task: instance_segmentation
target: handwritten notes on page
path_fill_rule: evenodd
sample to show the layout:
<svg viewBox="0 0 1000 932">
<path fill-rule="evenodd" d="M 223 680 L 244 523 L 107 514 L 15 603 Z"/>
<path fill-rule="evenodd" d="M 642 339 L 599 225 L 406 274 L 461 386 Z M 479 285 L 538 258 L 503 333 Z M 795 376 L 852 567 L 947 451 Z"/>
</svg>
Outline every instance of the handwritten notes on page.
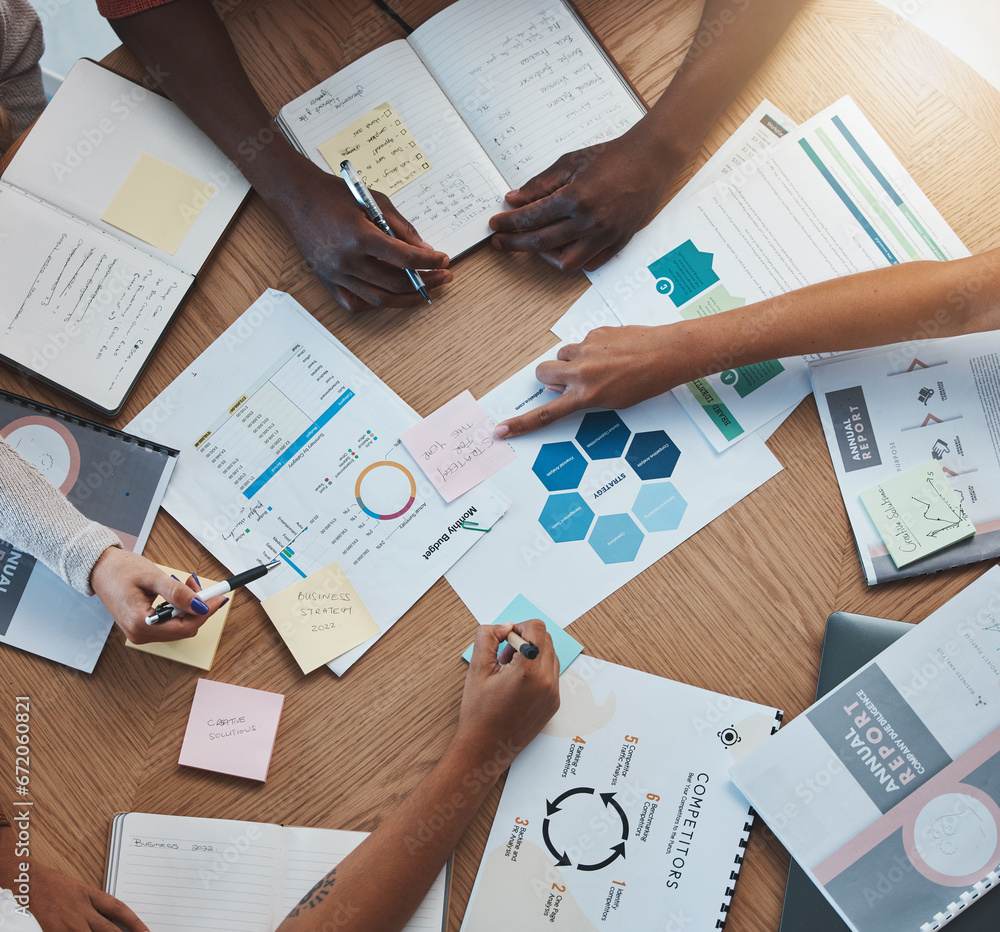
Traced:
<svg viewBox="0 0 1000 932">
<path fill-rule="evenodd" d="M 339 174 L 342 161 L 349 158 L 367 186 L 386 194 L 391 194 L 407 185 L 430 169 L 431 165 L 402 119 L 390 104 L 383 103 L 319 146 L 318 150 L 335 173 Z"/>
<path fill-rule="evenodd" d="M 480 405 L 467 390 L 423 420 L 401 434 L 400 439 L 446 502 L 451 502 L 489 477 L 516 458 L 513 447 L 495 436 L 494 425 Z"/>
<path fill-rule="evenodd" d="M 126 647 L 169 659 L 207 671 L 211 668 L 228 614 L 232 606 L 233 593 L 227 602 L 218 609 L 203 623 L 194 637 L 174 641 L 137 644 L 126 639 Z M 159 566 L 163 571 L 180 579 L 186 578 L 182 571 L 164 566 Z M 201 577 L 202 589 L 215 585 L 217 581 Z M 166 601 L 159 596 L 153 604 L 154 608 Z"/>
<path fill-rule="evenodd" d="M 263 781 L 266 777 L 285 696 L 280 694 L 207 680 L 199 678 L 179 759 L 180 765 Z"/>
<path fill-rule="evenodd" d="M 973 536 L 977 530 L 962 506 L 956 493 L 946 478 L 940 463 L 932 460 L 892 477 L 860 493 L 860 498 L 897 568 L 901 568 L 953 544 Z"/>
<path fill-rule="evenodd" d="M 100 219 L 171 255 L 175 254 L 216 189 L 163 160 L 144 152 L 140 156 Z"/>
<path fill-rule="evenodd" d="M 309 673 L 379 634 L 381 631 L 338 562 L 334 562 L 263 601 L 262 605 L 304 673 Z"/>
</svg>

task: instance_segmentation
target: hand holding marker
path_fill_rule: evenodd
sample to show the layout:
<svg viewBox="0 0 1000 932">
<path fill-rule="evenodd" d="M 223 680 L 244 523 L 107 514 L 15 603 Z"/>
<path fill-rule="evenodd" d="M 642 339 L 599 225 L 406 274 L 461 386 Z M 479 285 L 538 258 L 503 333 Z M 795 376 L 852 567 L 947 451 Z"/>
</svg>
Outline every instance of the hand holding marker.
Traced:
<svg viewBox="0 0 1000 932">
<path fill-rule="evenodd" d="M 514 631 L 511 631 L 506 638 L 507 643 L 524 657 L 529 660 L 535 659 L 539 653 L 539 648 L 533 643 L 524 639 Z"/>
<path fill-rule="evenodd" d="M 197 597 L 204 601 L 219 596 L 246 585 L 266 575 L 273 569 L 280 565 L 280 561 L 276 559 L 268 563 L 260 565 L 236 575 L 199 592 Z M 144 619 L 147 625 L 153 625 L 181 615 L 183 611 L 168 603 L 164 603 L 156 608 L 153 613 Z"/>
</svg>

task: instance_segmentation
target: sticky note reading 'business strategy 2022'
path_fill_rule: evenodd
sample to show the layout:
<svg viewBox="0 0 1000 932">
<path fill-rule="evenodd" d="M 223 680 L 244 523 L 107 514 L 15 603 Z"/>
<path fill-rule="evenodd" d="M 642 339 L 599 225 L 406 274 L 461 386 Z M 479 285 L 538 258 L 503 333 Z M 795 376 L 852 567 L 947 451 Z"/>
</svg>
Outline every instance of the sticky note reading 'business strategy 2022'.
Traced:
<svg viewBox="0 0 1000 932">
<path fill-rule="evenodd" d="M 961 504 L 956 493 L 947 480 L 939 463 L 932 460 L 896 476 L 860 493 L 860 498 L 898 569 L 974 535 L 975 528 Z"/>
<path fill-rule="evenodd" d="M 497 472 L 517 457 L 509 443 L 495 436 L 494 425 L 478 401 L 467 390 L 400 435 L 400 439 L 446 502 L 451 502 Z"/>
<path fill-rule="evenodd" d="M 262 602 L 263 607 L 304 673 L 308 673 L 379 634 L 379 628 L 340 565 L 334 562 Z"/>
<path fill-rule="evenodd" d="M 102 216 L 103 221 L 171 255 L 175 254 L 214 192 L 215 188 L 149 153 L 142 153 Z"/>
<path fill-rule="evenodd" d="M 199 678 L 179 759 L 181 765 L 263 781 L 266 779 L 284 699 L 280 694 L 207 680 Z"/>
<path fill-rule="evenodd" d="M 533 619 L 539 619 L 544 623 L 547 631 L 551 637 L 559 660 L 561 675 L 569 665 L 583 651 L 583 646 L 561 628 L 548 616 L 523 595 L 519 594 L 499 615 L 493 623 L 498 624 L 510 623 L 515 624 Z M 470 662 L 475 644 L 469 646 L 462 656 L 465 661 Z M 498 657 L 506 645 L 504 641 L 498 650 Z"/>
<path fill-rule="evenodd" d="M 232 598 L 234 594 L 230 594 L 229 600 L 212 614 L 199 628 L 195 636 L 175 641 L 164 641 L 136 644 L 126 639 L 126 647 L 162 657 L 207 671 L 211 668 L 228 614 L 232 606 Z M 185 578 L 183 571 L 160 565 L 160 570 L 179 579 Z M 201 578 L 201 586 L 205 590 L 217 582 L 207 578 Z M 159 596 L 153 604 L 154 609 L 166 600 Z"/>
<path fill-rule="evenodd" d="M 349 160 L 368 187 L 386 194 L 392 194 L 422 175 L 432 166 L 401 118 L 389 103 L 383 103 L 319 146 L 318 150 L 334 172 L 339 174 L 341 162 Z"/>
</svg>

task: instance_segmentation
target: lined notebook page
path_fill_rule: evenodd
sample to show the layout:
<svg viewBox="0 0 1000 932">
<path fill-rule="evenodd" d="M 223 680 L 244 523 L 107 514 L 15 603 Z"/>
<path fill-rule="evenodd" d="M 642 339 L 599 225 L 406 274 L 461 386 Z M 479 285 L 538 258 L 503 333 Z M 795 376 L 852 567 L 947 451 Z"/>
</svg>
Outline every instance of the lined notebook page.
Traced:
<svg viewBox="0 0 1000 932">
<path fill-rule="evenodd" d="M 408 39 L 438 83 L 448 95 L 510 187 L 516 188 L 549 166 L 563 153 L 619 136 L 642 117 L 644 109 L 610 63 L 601 47 L 560 0 L 500 0 L 459 0 L 418 28 Z"/>
<path fill-rule="evenodd" d="M 286 828 L 285 833 L 284 867 L 282 871 L 282 886 L 278 899 L 279 906 L 276 924 L 295 906 L 308 891 L 366 837 L 367 833 L 304 828 Z M 405 927 L 405 932 L 442 932 L 446 916 L 447 896 L 447 868 L 444 868 L 414 916 Z"/>
<path fill-rule="evenodd" d="M 0 354 L 109 411 L 117 407 L 139 373 L 190 285 L 191 277 L 114 238 L 9 187 L 0 185 L 0 241 L 6 235 L 18 248 L 0 248 Z"/>
<path fill-rule="evenodd" d="M 507 186 L 406 40 L 398 40 L 375 50 L 285 106 L 280 115 L 309 157 L 324 170 L 332 171 L 317 147 L 385 101 L 395 109 L 431 163 L 431 169 L 391 196 L 392 204 L 414 225 L 422 237 L 434 247 L 454 257 L 490 235 L 487 219 L 500 210 Z"/>
<path fill-rule="evenodd" d="M 271 932 L 274 928 L 275 894 L 274 879 L 278 872 L 282 828 L 268 824 L 130 813 L 123 817 L 119 832 L 120 844 L 117 871 L 109 867 L 109 892 L 123 901 L 155 932 Z"/>
</svg>

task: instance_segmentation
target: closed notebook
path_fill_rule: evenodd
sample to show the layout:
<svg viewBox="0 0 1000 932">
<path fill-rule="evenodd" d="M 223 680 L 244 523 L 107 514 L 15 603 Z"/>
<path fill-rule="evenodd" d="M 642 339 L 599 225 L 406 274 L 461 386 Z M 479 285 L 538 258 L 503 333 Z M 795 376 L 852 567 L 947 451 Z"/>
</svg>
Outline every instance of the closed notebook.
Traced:
<svg viewBox="0 0 1000 932">
<path fill-rule="evenodd" d="M 105 890 L 127 904 L 155 932 L 271 932 L 311 888 L 367 837 L 367 833 L 313 828 L 299 828 L 263 823 L 137 813 L 118 813 L 112 822 Z M 409 932 L 443 932 L 447 911 L 449 865 L 445 865 L 405 930 Z"/>
</svg>

